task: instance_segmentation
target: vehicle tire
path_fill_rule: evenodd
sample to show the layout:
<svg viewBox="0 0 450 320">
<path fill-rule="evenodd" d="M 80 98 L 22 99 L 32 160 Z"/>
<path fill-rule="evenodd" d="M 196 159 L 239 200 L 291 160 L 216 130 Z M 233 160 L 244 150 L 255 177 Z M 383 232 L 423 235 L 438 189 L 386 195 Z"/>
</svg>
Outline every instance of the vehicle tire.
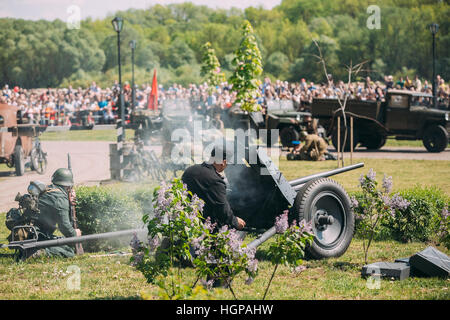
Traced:
<svg viewBox="0 0 450 320">
<path fill-rule="evenodd" d="M 14 161 L 15 171 L 17 176 L 21 176 L 24 174 L 25 170 L 25 160 L 24 153 L 23 149 L 21 145 L 17 145 L 14 150 Z"/>
<path fill-rule="evenodd" d="M 448 139 L 449 139 L 447 130 L 443 126 L 439 125 L 433 125 L 426 128 L 423 137 L 423 143 L 426 149 L 430 152 L 436 153 L 441 152 L 445 150 L 448 144 Z"/>
<path fill-rule="evenodd" d="M 386 137 L 381 135 L 372 135 L 365 143 L 364 141 L 364 145 L 367 149 L 372 150 L 377 150 L 384 146 L 386 142 Z"/>
<path fill-rule="evenodd" d="M 354 134 L 353 141 L 353 149 L 354 151 L 359 142 L 359 137 L 358 132 L 355 127 L 353 130 L 353 136 Z M 331 140 L 333 145 L 337 152 L 338 149 L 337 142 L 337 128 L 335 128 L 332 134 Z M 349 152 L 351 148 L 350 147 L 350 128 L 348 128 L 348 132 L 347 136 L 344 150 L 345 152 Z M 342 150 L 342 146 L 344 138 L 344 134 L 345 132 L 344 128 L 341 128 L 341 132 L 340 136 L 341 142 L 341 152 Z"/>
<path fill-rule="evenodd" d="M 280 130 L 280 140 L 283 147 L 293 147 L 292 141 L 299 141 L 300 137 L 299 133 L 294 127 L 290 126 L 288 127 L 284 127 L 284 128 Z"/>
<path fill-rule="evenodd" d="M 308 247 L 306 251 L 308 255 L 316 259 L 334 257 L 338 257 L 345 253 L 351 242 L 354 231 L 354 216 L 351 207 L 349 197 L 341 185 L 329 178 L 318 178 L 310 181 L 303 186 L 297 194 L 293 207 L 295 214 L 298 215 L 299 221 L 304 220 L 312 223 L 313 232 L 315 236 L 312 244 Z"/>
</svg>

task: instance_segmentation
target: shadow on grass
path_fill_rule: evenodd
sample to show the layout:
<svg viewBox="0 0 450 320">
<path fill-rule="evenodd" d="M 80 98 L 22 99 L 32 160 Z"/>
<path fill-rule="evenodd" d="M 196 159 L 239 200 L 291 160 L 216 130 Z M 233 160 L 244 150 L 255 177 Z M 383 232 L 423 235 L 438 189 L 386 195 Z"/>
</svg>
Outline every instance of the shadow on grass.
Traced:
<svg viewBox="0 0 450 320">
<path fill-rule="evenodd" d="M 338 269 L 342 271 L 357 271 L 361 269 L 361 265 L 359 263 L 345 262 L 334 262 L 332 265 L 333 268 Z"/>
</svg>

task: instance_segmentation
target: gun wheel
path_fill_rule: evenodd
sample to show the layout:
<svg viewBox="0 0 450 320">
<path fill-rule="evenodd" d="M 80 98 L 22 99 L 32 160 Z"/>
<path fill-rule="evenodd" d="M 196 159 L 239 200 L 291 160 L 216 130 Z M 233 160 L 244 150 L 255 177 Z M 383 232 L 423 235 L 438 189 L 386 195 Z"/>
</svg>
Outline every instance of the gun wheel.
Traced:
<svg viewBox="0 0 450 320">
<path fill-rule="evenodd" d="M 347 249 L 350 244 L 354 231 L 354 217 L 351 209 L 349 197 L 341 185 L 333 180 L 326 178 L 323 178 L 310 181 L 303 186 L 298 193 L 294 202 L 294 209 L 300 220 L 304 219 L 308 222 L 312 222 L 313 231 L 315 236 L 313 243 L 307 249 L 307 253 L 314 258 L 318 259 L 341 256 Z"/>
</svg>

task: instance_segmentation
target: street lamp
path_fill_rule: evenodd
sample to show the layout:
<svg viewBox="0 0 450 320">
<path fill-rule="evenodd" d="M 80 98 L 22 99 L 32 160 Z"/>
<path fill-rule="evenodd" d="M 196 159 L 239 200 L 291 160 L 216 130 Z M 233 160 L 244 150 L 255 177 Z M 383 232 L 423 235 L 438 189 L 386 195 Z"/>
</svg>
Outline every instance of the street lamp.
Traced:
<svg viewBox="0 0 450 320">
<path fill-rule="evenodd" d="M 114 28 L 114 29 L 117 33 L 118 60 L 119 80 L 119 102 L 121 113 L 120 118 L 121 116 L 120 126 L 118 126 L 118 129 L 122 129 L 120 134 L 118 135 L 117 139 L 118 143 L 125 141 L 125 118 L 124 103 L 122 86 L 121 71 L 121 67 L 120 44 L 120 32 L 122 31 L 123 25 L 123 19 L 120 17 L 115 17 L 111 22 Z"/>
<path fill-rule="evenodd" d="M 131 40 L 129 43 L 131 49 L 132 55 L 132 94 L 132 109 L 134 109 L 136 104 L 135 94 L 135 90 L 134 73 L 134 52 L 136 48 L 136 44 L 137 44 L 136 40 Z"/>
<path fill-rule="evenodd" d="M 123 176 L 124 161 L 123 154 L 123 144 L 125 140 L 125 116 L 123 92 L 122 87 L 121 68 L 120 45 L 120 33 L 123 27 L 123 19 L 119 17 L 115 17 L 111 22 L 117 34 L 118 59 L 119 81 L 119 99 L 118 99 L 120 107 L 120 119 L 119 123 L 117 127 L 117 146 L 119 157 L 119 180 L 122 180 Z"/>
<path fill-rule="evenodd" d="M 438 31 L 439 27 L 440 26 L 436 23 L 432 23 L 429 27 L 432 34 L 432 50 L 433 62 L 432 66 L 433 72 L 433 79 L 432 83 L 433 87 L 433 103 L 434 107 L 437 107 L 437 95 L 436 80 L 435 61 L 436 60 L 435 53 L 435 37 Z"/>
</svg>

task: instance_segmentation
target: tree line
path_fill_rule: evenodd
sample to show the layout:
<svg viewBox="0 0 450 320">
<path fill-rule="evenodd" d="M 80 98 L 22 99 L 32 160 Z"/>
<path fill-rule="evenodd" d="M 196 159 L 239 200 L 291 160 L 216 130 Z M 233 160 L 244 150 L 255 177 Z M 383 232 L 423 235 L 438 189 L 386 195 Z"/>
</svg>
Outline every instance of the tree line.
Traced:
<svg viewBox="0 0 450 320">
<path fill-rule="evenodd" d="M 147 9 L 131 9 L 114 13 L 124 19 L 124 26 L 121 35 L 121 61 L 123 68 L 123 81 L 131 81 L 131 51 L 128 41 L 136 39 L 135 62 L 135 79 L 138 84 L 151 82 L 154 67 L 158 70 L 158 82 L 164 84 L 179 83 L 183 85 L 202 82 L 201 63 L 204 52 L 202 48 L 208 41 L 215 52 L 223 71 L 228 79 L 234 70 L 233 59 L 242 37 L 241 27 L 244 21 L 249 20 L 254 29 L 257 43 L 261 53 L 264 72 L 261 76 L 290 81 L 299 81 L 301 77 L 318 83 L 326 80 L 316 56 L 318 52 L 312 40 L 318 41 L 329 70 L 336 78 L 346 80 L 345 64 L 367 61 L 367 68 L 359 76 L 380 80 L 386 74 L 414 77 L 417 73 L 421 78 L 432 79 L 432 37 L 428 26 L 433 22 L 439 23 L 439 30 L 436 36 L 437 50 L 436 72 L 448 81 L 450 74 L 450 43 L 449 26 L 450 6 L 447 1 L 431 0 L 379 0 L 375 3 L 379 9 L 377 17 L 367 8 L 375 2 L 370 0 L 283 0 L 280 5 L 269 10 L 261 7 L 250 7 L 244 10 L 236 9 L 214 9 L 189 3 L 152 6 Z M 82 20 L 79 29 L 69 29 L 65 21 L 28 20 L 7 18 L 0 19 L 0 85 L 8 84 L 28 88 L 74 86 L 87 86 L 92 80 L 103 86 L 110 86 L 117 78 L 117 36 L 111 24 L 112 15 L 102 19 L 93 20 L 89 18 Z M 369 27 L 368 18 L 379 20 L 379 28 Z"/>
</svg>

